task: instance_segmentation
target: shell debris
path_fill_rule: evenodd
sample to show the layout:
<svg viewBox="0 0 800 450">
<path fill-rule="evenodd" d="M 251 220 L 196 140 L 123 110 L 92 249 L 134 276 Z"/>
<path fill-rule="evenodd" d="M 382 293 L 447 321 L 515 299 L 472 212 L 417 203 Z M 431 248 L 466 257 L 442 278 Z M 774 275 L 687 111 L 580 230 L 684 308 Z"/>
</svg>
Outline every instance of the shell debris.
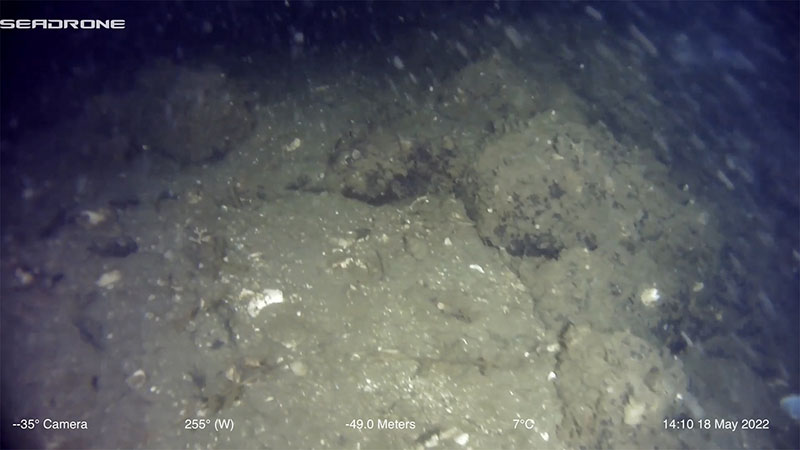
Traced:
<svg viewBox="0 0 800 450">
<path fill-rule="evenodd" d="M 239 299 L 248 302 L 246 308 L 249 315 L 254 318 L 267 306 L 284 302 L 284 296 L 282 291 L 278 289 L 264 289 L 260 295 L 256 295 L 254 291 L 244 288 L 243 288 L 239 295 Z"/>
<path fill-rule="evenodd" d="M 460 434 L 454 438 L 454 442 L 461 446 L 465 446 L 469 441 L 469 435 L 466 433 L 462 433 Z"/>
<path fill-rule="evenodd" d="M 652 288 L 647 288 L 642 291 L 640 295 L 640 299 L 642 303 L 646 306 L 651 307 L 655 305 L 660 299 L 660 294 L 657 288 L 651 287 Z"/>
<path fill-rule="evenodd" d="M 147 379 L 146 373 L 142 369 L 138 369 L 129 376 L 126 380 L 127 385 L 134 389 L 138 389 L 142 387 L 145 383 Z"/>
<path fill-rule="evenodd" d="M 287 152 L 293 152 L 299 148 L 302 144 L 301 138 L 295 137 L 292 141 L 284 146 L 284 150 Z"/>
<path fill-rule="evenodd" d="M 469 267 L 472 270 L 474 270 L 482 274 L 485 274 L 485 272 L 483 268 L 480 265 L 476 264 L 470 264 Z"/>
</svg>

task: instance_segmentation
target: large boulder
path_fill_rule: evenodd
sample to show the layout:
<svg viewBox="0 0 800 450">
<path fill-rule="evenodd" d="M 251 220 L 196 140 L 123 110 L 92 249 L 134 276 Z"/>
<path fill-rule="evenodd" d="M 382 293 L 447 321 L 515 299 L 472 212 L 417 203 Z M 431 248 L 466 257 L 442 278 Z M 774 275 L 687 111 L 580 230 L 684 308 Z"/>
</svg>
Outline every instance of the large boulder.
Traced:
<svg viewBox="0 0 800 450">
<path fill-rule="evenodd" d="M 625 245 L 634 246 L 643 240 L 657 239 L 664 231 L 653 218 L 655 201 L 670 203 L 661 192 L 645 192 L 652 184 L 648 181 L 644 164 L 635 164 L 637 155 L 615 141 L 611 133 L 600 125 L 589 127 L 560 119 L 556 113 L 542 113 L 531 119 L 523 130 L 506 134 L 486 146 L 464 186 L 466 207 L 484 240 L 497 247 L 506 249 L 511 255 L 555 259 L 566 248 L 585 248 L 591 251 L 605 243 L 616 245 L 621 241 Z"/>
<path fill-rule="evenodd" d="M 427 139 L 423 138 L 411 140 L 379 128 L 371 132 L 341 137 L 331 152 L 326 177 L 327 188 L 352 198 L 376 205 L 418 196 L 433 191 L 452 191 L 455 181 L 465 170 L 467 161 L 463 158 L 456 158 L 457 149 L 452 139 L 448 137 Z"/>
</svg>

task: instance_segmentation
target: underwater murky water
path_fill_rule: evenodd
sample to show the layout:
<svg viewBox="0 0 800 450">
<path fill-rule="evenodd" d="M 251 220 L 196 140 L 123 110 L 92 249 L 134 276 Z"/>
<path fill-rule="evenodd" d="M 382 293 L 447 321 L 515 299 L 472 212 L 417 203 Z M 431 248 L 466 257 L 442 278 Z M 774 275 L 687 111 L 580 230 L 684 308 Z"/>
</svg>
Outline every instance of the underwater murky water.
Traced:
<svg viewBox="0 0 800 450">
<path fill-rule="evenodd" d="M 798 425 L 784 399 L 798 389 L 798 191 L 798 24 L 795 4 L 404 4 L 204 4 L 99 5 L 93 12 L 54 6 L 49 13 L 125 18 L 126 30 L 0 30 L 3 37 L 2 236 L 2 440 L 6 447 L 123 448 L 798 448 Z M 51 74 L 20 75 L 34 66 L 28 49 L 47 48 Z M 3 20 L 46 11 L 17 5 L 0 10 Z"/>
</svg>

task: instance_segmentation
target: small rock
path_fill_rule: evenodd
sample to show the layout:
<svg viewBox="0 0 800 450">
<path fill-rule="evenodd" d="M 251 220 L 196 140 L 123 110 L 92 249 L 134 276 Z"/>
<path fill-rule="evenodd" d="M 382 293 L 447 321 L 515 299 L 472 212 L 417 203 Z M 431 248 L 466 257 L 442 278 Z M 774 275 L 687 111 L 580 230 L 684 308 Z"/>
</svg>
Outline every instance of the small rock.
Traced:
<svg viewBox="0 0 800 450">
<path fill-rule="evenodd" d="M 114 284 L 121 280 L 122 276 L 120 270 L 112 270 L 101 275 L 99 279 L 94 283 L 99 287 L 101 287 L 109 289 L 113 288 Z"/>
<path fill-rule="evenodd" d="M 253 357 L 245 357 L 243 363 L 245 367 L 252 368 L 256 368 L 261 366 L 261 361 Z"/>
<path fill-rule="evenodd" d="M 449 136 L 445 136 L 442 140 L 442 147 L 444 150 L 451 151 L 455 149 L 455 145 L 451 137 Z"/>
<path fill-rule="evenodd" d="M 14 272 L 17 282 L 22 286 L 27 286 L 33 283 L 35 279 L 33 272 L 27 269 L 21 267 L 17 267 Z"/>
<path fill-rule="evenodd" d="M 633 426 L 640 424 L 646 411 L 646 408 L 644 404 L 634 399 L 630 399 L 628 404 L 624 407 L 624 416 L 623 421 L 626 425 Z"/>
<path fill-rule="evenodd" d="M 293 361 L 289 366 L 292 371 L 295 375 L 300 376 L 302 377 L 307 375 L 308 373 L 308 369 L 306 365 L 302 362 L 300 361 Z"/>
<path fill-rule="evenodd" d="M 82 226 L 87 227 L 94 227 L 106 221 L 110 213 L 106 208 L 102 208 L 95 211 L 89 210 L 84 210 L 80 212 L 79 218 L 79 222 Z"/>
<path fill-rule="evenodd" d="M 226 378 L 230 381 L 237 383 L 241 380 L 241 376 L 236 366 L 231 366 L 230 368 L 226 370 L 225 375 Z"/>
</svg>

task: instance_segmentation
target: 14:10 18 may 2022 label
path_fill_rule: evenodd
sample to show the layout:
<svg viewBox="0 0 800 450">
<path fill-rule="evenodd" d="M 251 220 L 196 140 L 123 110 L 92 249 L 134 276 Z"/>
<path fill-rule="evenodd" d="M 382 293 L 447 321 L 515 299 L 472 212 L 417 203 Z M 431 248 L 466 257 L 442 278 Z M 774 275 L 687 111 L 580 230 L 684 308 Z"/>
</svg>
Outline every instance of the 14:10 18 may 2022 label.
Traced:
<svg viewBox="0 0 800 450">
<path fill-rule="evenodd" d="M 687 418 L 675 418 L 671 419 L 667 418 L 662 421 L 665 430 L 690 430 L 694 429 L 705 430 L 735 431 L 742 430 L 770 430 L 770 423 L 769 419 L 755 419 L 751 418 L 734 420 L 735 419 L 713 419 L 709 418 L 699 419 Z"/>
</svg>

